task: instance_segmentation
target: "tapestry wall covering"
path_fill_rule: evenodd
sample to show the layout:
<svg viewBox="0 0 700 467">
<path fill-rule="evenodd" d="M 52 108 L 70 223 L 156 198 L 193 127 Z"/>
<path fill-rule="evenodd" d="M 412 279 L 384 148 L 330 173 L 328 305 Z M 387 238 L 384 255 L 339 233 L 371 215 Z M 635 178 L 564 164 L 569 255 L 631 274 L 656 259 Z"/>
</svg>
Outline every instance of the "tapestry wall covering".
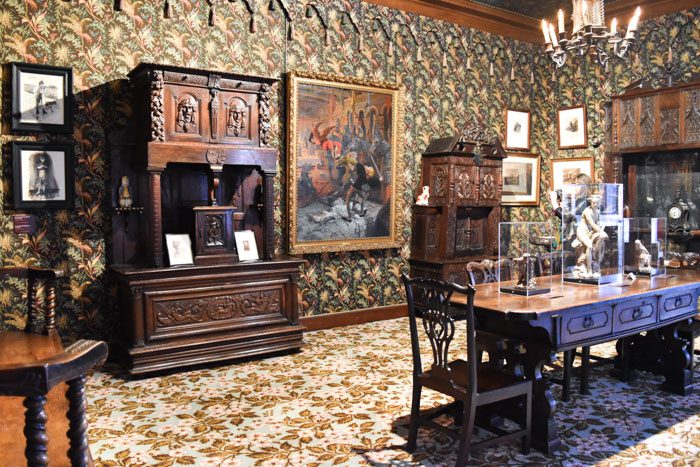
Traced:
<svg viewBox="0 0 700 467">
<path fill-rule="evenodd" d="M 110 338 L 118 317 L 112 304 L 115 291 L 106 275 L 109 262 L 111 213 L 109 137 L 132 116 L 126 72 L 143 61 L 278 77 L 290 70 L 301 69 L 397 83 L 405 88 L 404 186 L 398 189 L 408 209 L 398 230 L 402 249 L 304 255 L 309 264 L 301 269 L 299 288 L 301 317 L 403 303 L 398 274 L 407 269 L 410 240 L 410 205 L 417 189 L 420 154 L 432 137 L 460 132 L 469 116 L 476 114 L 489 128 L 503 136 L 504 108 L 508 107 L 532 111 L 532 152 L 542 155 L 542 200 L 539 207 L 505 209 L 504 220 L 546 220 L 551 209 L 546 198 L 549 177 L 547 160 L 553 158 L 595 155 L 597 176 L 602 176 L 604 146 L 594 147 L 593 142 L 602 142 L 604 117 L 602 101 L 636 79 L 649 74 L 660 82 L 663 78 L 663 64 L 670 46 L 683 77 L 699 71 L 700 8 L 643 22 L 638 56 L 632 61 L 613 61 L 607 72 L 587 62 L 576 61 L 557 71 L 537 46 L 354 0 L 321 0 L 308 10 L 305 1 L 275 0 L 272 11 L 268 1 L 216 2 L 213 13 L 205 2 L 171 2 L 170 18 L 164 18 L 162 0 L 123 0 L 121 12 L 113 11 L 113 2 L 98 1 L 4 0 L 0 6 L 1 62 L 21 61 L 74 67 L 75 129 L 73 136 L 9 134 L 8 70 L 3 71 L 1 188 L 0 193 L 0 265 L 30 264 L 67 270 L 59 296 L 59 328 L 64 337 Z M 10 142 L 33 139 L 75 144 L 75 210 L 38 212 L 38 233 L 31 237 L 13 234 L 9 195 L 12 191 Z M 285 252 L 285 211 L 284 86 L 278 84 L 273 106 L 274 142 L 280 149 L 275 211 L 276 251 Z M 563 152 L 556 149 L 556 108 L 582 103 L 588 106 L 589 148 Z M 25 314 L 22 302 L 24 283 L 0 281 L 0 328 L 21 327 Z"/>
</svg>

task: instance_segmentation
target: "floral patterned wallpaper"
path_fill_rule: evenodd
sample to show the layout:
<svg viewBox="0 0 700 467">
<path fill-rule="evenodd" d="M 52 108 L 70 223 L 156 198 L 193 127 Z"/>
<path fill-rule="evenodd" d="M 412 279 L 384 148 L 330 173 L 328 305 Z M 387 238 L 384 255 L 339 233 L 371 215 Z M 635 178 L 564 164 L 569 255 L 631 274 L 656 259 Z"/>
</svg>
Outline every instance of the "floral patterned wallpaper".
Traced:
<svg viewBox="0 0 700 467">
<path fill-rule="evenodd" d="M 460 131 L 469 116 L 475 114 L 502 136 L 504 109 L 509 106 L 532 110 L 532 152 L 543 155 L 542 201 L 539 207 L 503 210 L 506 219 L 547 219 L 551 208 L 546 200 L 550 158 L 595 155 L 597 175 L 602 175 L 603 147 L 566 151 L 556 151 L 556 107 L 582 102 L 588 104 L 589 138 L 602 137 L 603 115 L 600 103 L 638 77 L 650 74 L 658 81 L 662 79 L 663 60 L 670 46 L 685 76 L 700 69 L 698 54 L 699 8 L 642 23 L 638 57 L 633 61 L 616 61 L 605 71 L 587 62 L 575 61 L 554 73 L 554 66 L 540 53 L 541 47 L 355 0 L 323 0 L 314 2 L 282 0 L 267 1 L 214 2 L 213 12 L 206 3 L 186 0 L 171 3 L 170 18 L 164 18 L 162 0 L 122 0 L 122 11 L 113 11 L 113 2 L 90 0 L 63 2 L 48 0 L 5 0 L 0 4 L 1 62 L 21 61 L 73 67 L 76 98 L 74 135 L 10 134 L 8 120 L 10 102 L 7 69 L 2 75 L 2 157 L 0 161 L 0 265 L 30 264 L 66 270 L 59 297 L 59 326 L 63 336 L 108 338 L 118 316 L 111 298 L 116 292 L 106 276 L 110 246 L 109 134 L 124 124 L 132 112 L 124 76 L 142 61 L 279 77 L 294 68 L 398 82 L 405 88 L 405 158 L 402 193 L 408 207 L 399 230 L 405 241 L 399 250 L 306 255 L 299 283 L 300 315 L 307 316 L 402 303 L 403 298 L 398 277 L 409 266 L 410 208 L 419 176 L 420 154 L 432 137 Z M 33 236 L 13 234 L 11 214 L 12 168 L 8 142 L 27 139 L 73 142 L 75 146 L 76 209 L 69 211 L 38 211 L 38 233 Z M 284 134 L 285 91 L 278 85 L 273 118 L 275 141 L 280 150 L 275 212 L 277 252 L 285 251 Z M 0 280 L 0 328 L 22 327 L 25 314 L 23 307 L 24 284 L 19 281 Z"/>
</svg>

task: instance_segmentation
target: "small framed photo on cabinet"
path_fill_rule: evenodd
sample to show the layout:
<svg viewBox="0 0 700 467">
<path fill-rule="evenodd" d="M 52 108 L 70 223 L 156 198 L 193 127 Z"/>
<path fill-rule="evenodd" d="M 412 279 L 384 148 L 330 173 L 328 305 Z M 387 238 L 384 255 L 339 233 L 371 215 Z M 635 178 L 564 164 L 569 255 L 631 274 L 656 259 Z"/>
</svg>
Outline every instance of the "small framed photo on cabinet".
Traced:
<svg viewBox="0 0 700 467">
<path fill-rule="evenodd" d="M 567 149 L 586 148 L 588 144 L 587 139 L 587 130 L 586 107 L 584 105 L 564 108 L 558 110 L 557 130 L 558 138 L 558 149 Z"/>
<path fill-rule="evenodd" d="M 20 130 L 64 133 L 73 133 L 73 103 L 72 68 L 22 63 L 11 63 L 12 85 L 12 107 L 11 130 Z"/>
<path fill-rule="evenodd" d="M 170 266 L 189 265 L 193 265 L 193 257 L 191 244 L 191 240 L 188 234 L 165 234 L 166 244 Z"/>
<path fill-rule="evenodd" d="M 243 231 L 235 231 L 234 234 L 239 261 L 253 261 L 259 259 L 258 251 L 254 233 L 252 230 L 245 230 Z"/>
<path fill-rule="evenodd" d="M 14 208 L 19 209 L 69 209 L 74 207 L 74 201 L 73 160 L 74 156 L 73 145 L 61 144 L 26 142 L 14 142 L 12 146 L 13 158 Z"/>
<path fill-rule="evenodd" d="M 530 112 L 521 110 L 506 109 L 506 126 L 505 149 L 510 150 L 530 150 Z"/>
</svg>

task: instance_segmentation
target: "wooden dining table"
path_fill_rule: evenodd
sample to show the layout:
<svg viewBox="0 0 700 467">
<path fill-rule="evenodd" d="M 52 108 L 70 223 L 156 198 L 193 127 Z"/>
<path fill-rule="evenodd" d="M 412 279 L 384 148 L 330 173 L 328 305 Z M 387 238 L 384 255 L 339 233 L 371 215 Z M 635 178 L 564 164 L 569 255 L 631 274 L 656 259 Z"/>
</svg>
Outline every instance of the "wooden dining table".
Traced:
<svg viewBox="0 0 700 467">
<path fill-rule="evenodd" d="M 478 329 L 521 342 L 524 353 L 511 355 L 524 369 L 526 374 L 533 382 L 532 442 L 535 447 L 548 454 L 556 453 L 561 443 L 554 415 L 557 404 L 550 389 L 551 381 L 543 377 L 542 369 L 545 364 L 554 363 L 558 352 L 617 340 L 617 355 L 615 359 L 616 376 L 624 381 L 629 380 L 635 370 L 645 370 L 665 376 L 662 389 L 681 395 L 688 395 L 693 391 L 692 372 L 692 342 L 678 333 L 698 312 L 698 297 L 700 293 L 700 272 L 679 270 L 660 276 L 621 281 L 603 286 L 563 283 L 559 280 L 552 279 L 549 293 L 527 297 L 498 292 L 503 283 L 477 284 L 474 305 Z M 507 409 L 503 415 L 509 416 Z"/>
</svg>

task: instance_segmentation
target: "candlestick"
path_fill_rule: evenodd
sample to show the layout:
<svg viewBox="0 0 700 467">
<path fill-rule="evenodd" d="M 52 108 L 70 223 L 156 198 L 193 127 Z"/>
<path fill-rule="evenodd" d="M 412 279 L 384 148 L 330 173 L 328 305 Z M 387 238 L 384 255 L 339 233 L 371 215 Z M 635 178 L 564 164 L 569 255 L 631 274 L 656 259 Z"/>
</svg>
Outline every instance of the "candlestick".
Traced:
<svg viewBox="0 0 700 467">
<path fill-rule="evenodd" d="M 548 22 L 544 19 L 542 19 L 542 23 L 541 23 L 544 36 L 545 40 L 545 44 L 550 44 L 551 42 L 549 35 L 549 33 Z"/>
<path fill-rule="evenodd" d="M 555 48 L 559 47 L 559 45 L 556 34 L 553 24 L 549 23 L 549 32 L 551 39 L 553 48 L 554 47 Z"/>
<path fill-rule="evenodd" d="M 564 14 L 562 9 L 558 9 L 558 28 L 559 34 L 565 33 L 564 20 Z"/>
<path fill-rule="evenodd" d="M 611 33 L 613 36 L 617 35 L 617 19 L 615 18 L 613 18 L 611 24 Z"/>
</svg>

